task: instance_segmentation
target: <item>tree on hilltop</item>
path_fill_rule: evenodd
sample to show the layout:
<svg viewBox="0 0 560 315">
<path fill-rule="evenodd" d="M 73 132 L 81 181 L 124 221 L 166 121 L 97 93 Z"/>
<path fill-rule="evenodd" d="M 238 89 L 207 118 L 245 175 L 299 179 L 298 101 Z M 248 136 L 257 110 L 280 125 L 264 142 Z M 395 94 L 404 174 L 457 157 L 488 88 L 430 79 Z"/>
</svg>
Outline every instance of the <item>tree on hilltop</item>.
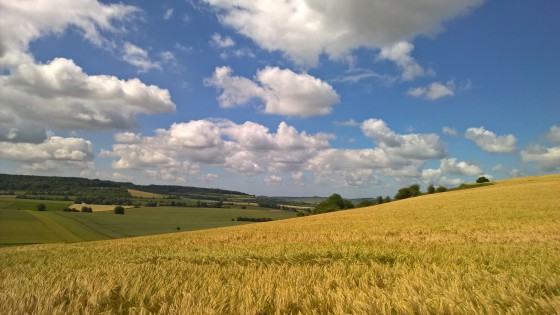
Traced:
<svg viewBox="0 0 560 315">
<path fill-rule="evenodd" d="M 439 186 L 436 191 L 439 193 L 444 192 L 448 191 L 446 190 L 448 189 L 444 186 Z"/>
<path fill-rule="evenodd" d="M 420 188 L 419 184 L 415 184 L 408 187 L 401 188 L 395 196 L 395 200 L 400 200 L 417 196 L 421 195 Z"/>
<path fill-rule="evenodd" d="M 436 189 L 433 184 L 432 184 L 428 186 L 427 192 L 430 194 L 432 194 L 436 192 Z"/>
<path fill-rule="evenodd" d="M 478 184 L 483 183 L 489 182 L 491 181 L 487 178 L 483 176 L 479 177 L 476 181 L 476 183 L 480 183 Z"/>
<path fill-rule="evenodd" d="M 318 204 L 313 210 L 313 214 L 325 213 L 339 210 L 350 209 L 354 208 L 353 204 L 350 200 L 342 198 L 340 195 L 335 193 L 329 197 L 324 201 Z"/>
</svg>

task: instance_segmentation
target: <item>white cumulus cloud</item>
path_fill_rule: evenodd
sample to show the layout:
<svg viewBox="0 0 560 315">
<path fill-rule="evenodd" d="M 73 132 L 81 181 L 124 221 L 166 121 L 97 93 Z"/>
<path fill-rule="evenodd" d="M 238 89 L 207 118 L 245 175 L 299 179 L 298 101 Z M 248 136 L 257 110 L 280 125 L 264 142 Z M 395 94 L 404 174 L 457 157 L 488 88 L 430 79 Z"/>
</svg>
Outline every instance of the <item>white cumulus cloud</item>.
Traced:
<svg viewBox="0 0 560 315">
<path fill-rule="evenodd" d="M 38 144 L 30 143 L 17 143 L 3 142 L 0 149 L 0 157 L 4 159 L 26 162 L 43 162 L 49 160 L 85 161 L 93 159 L 92 144 L 90 141 L 80 138 L 65 138 L 56 136 L 52 136 L 43 142 Z"/>
<path fill-rule="evenodd" d="M 174 124 L 168 129 L 158 129 L 154 136 L 143 136 L 138 143 L 135 134 L 119 134 L 115 137 L 126 142 L 114 144 L 111 151 L 102 151 L 102 156 L 114 158 L 113 167 L 117 169 L 150 170 L 152 173 L 160 169 L 178 170 L 178 174 L 185 173 L 184 163 L 191 165 L 211 165 L 220 166 L 233 172 L 244 174 L 252 174 L 268 172 L 295 172 L 302 169 L 303 165 L 318 151 L 330 147 L 329 140 L 333 136 L 320 133 L 313 135 L 298 131 L 282 121 L 274 133 L 264 126 L 251 122 L 236 124 L 227 120 L 199 120 Z M 195 171 L 198 169 L 190 167 L 188 171 Z"/>
<path fill-rule="evenodd" d="M 122 57 L 124 61 L 138 68 L 140 72 L 146 72 L 152 69 L 161 69 L 161 65 L 159 63 L 151 61 L 148 55 L 148 52 L 141 48 L 135 45 L 125 41 L 122 52 L 124 53 Z"/>
<path fill-rule="evenodd" d="M 420 87 L 412 88 L 407 91 L 407 94 L 416 97 L 418 97 L 430 100 L 436 100 L 445 97 L 454 95 L 454 86 L 453 82 L 449 82 L 445 85 L 438 82 L 434 82 L 429 85 L 425 87 Z"/>
<path fill-rule="evenodd" d="M 426 169 L 422 170 L 421 177 L 423 181 L 426 185 L 430 185 L 450 187 L 455 187 L 463 184 L 463 180 L 455 178 L 449 178 L 444 176 L 441 169 Z"/>
<path fill-rule="evenodd" d="M 174 111 L 176 106 L 171 100 L 168 90 L 151 85 L 146 85 L 137 79 L 121 80 L 113 76 L 101 75 L 89 76 L 71 60 L 63 58 L 57 58 L 46 64 L 36 64 L 32 63 L 22 64 L 12 68 L 10 75 L 2 76 L 0 83 L 0 103 L 4 109 L 21 119 L 44 124 L 52 128 L 85 130 L 118 129 L 128 128 L 136 125 L 135 114 L 151 114 Z"/>
<path fill-rule="evenodd" d="M 114 22 L 130 17 L 139 11 L 136 7 L 119 4 L 104 4 L 94 0 L 60 0 L 55 3 L 49 0 L 5 1 L 0 1 L 0 11 L 2 15 L 0 22 L 0 65 L 15 65 L 30 62 L 32 58 L 26 53 L 30 42 L 46 35 L 61 34 L 70 26 L 75 27 L 86 40 L 98 46 L 110 45 L 109 41 L 102 34 L 119 32 L 119 27 L 115 26 Z"/>
<path fill-rule="evenodd" d="M 201 174 L 200 179 L 207 182 L 211 182 L 217 180 L 219 177 L 219 175 L 212 173 L 208 173 L 203 175 L 202 176 Z"/>
<path fill-rule="evenodd" d="M 324 53 L 333 59 L 342 60 L 356 48 L 378 49 L 390 46 L 402 41 L 409 41 L 419 35 L 433 35 L 441 31 L 445 22 L 468 12 L 482 3 L 482 0 L 447 1 L 443 0 L 407 0 L 391 1 L 355 0 L 349 1 L 327 0 L 318 1 L 312 0 L 277 1 L 259 0 L 255 1 L 233 0 L 203 0 L 215 8 L 221 23 L 250 38 L 263 49 L 282 52 L 298 64 L 308 66 L 317 66 L 320 55 Z"/>
<path fill-rule="evenodd" d="M 176 181 L 190 178 L 205 167 L 221 168 L 242 175 L 267 174 L 269 184 L 278 182 L 273 176 L 281 177 L 283 181 L 288 178 L 290 183 L 304 186 L 308 179 L 320 184 L 351 187 L 365 187 L 378 184 L 380 176 L 389 176 L 406 179 L 419 178 L 423 167 L 427 160 L 441 160 L 448 154 L 437 136 L 433 134 L 399 134 L 389 128 L 382 120 L 371 119 L 361 123 L 362 131 L 376 142 L 370 148 L 358 149 L 333 149 L 329 141 L 334 139 L 334 135 L 322 133 L 309 134 L 283 122 L 274 130 L 260 124 L 250 121 L 240 124 L 227 120 L 206 119 L 172 124 L 168 129 L 157 129 L 153 136 L 144 136 L 128 132 L 114 134 L 119 143 L 114 144 L 111 151 L 102 150 L 101 156 L 113 159 L 112 167 L 117 170 L 134 170 L 143 172 L 155 178 Z M 465 172 L 472 171 L 473 166 L 453 160 L 449 163 L 456 167 L 465 168 Z M 204 180 L 211 180 L 203 175 L 197 177 Z"/>
<path fill-rule="evenodd" d="M 232 70 L 228 67 L 218 67 L 211 78 L 207 78 L 205 82 L 208 86 L 212 86 L 221 90 L 218 100 L 221 106 L 225 108 L 246 105 L 252 100 L 261 100 L 264 104 L 264 113 L 304 117 L 330 114 L 332 107 L 339 102 L 339 97 L 335 90 L 327 83 L 307 74 L 299 74 L 287 69 L 281 69 L 277 67 L 267 67 L 257 72 L 255 76 L 255 81 L 242 77 L 232 76 Z"/>
<path fill-rule="evenodd" d="M 24 143 L 0 142 L 0 159 L 22 162 L 21 171 L 26 172 L 41 172 L 58 171 L 72 169 L 76 169 L 81 170 L 93 167 L 92 162 L 94 156 L 91 141 L 80 138 L 65 138 L 57 136 L 51 136 L 40 143 Z"/>
<path fill-rule="evenodd" d="M 560 126 L 553 125 L 550 129 L 548 133 L 546 135 L 546 139 L 552 143 L 556 145 L 560 145 Z"/>
<path fill-rule="evenodd" d="M 361 128 L 363 133 L 377 142 L 378 146 L 389 153 L 403 158 L 422 159 L 439 159 L 445 157 L 447 153 L 442 143 L 436 134 L 407 134 L 401 135 L 388 128 L 387 124 L 383 120 L 377 119 L 369 119 L 362 123 Z"/>
<path fill-rule="evenodd" d="M 456 129 L 452 127 L 444 126 L 442 129 L 443 134 L 456 137 L 457 135 L 458 137 L 458 133 Z"/>
<path fill-rule="evenodd" d="M 421 176 L 421 170 L 426 160 L 444 158 L 447 154 L 443 145 L 436 134 L 399 134 L 389 128 L 383 120 L 377 119 L 370 119 L 363 122 L 360 127 L 363 133 L 374 140 L 378 146 L 372 148 L 362 149 L 337 149 L 331 148 L 319 151 L 308 163 L 306 170 L 314 173 L 316 183 L 335 184 L 331 179 L 338 180 L 342 186 L 366 186 L 373 185 L 379 182 L 378 175 L 389 176 L 401 179 L 413 178 Z"/>
<path fill-rule="evenodd" d="M 227 36 L 223 37 L 219 34 L 218 33 L 214 33 L 211 38 L 211 44 L 212 44 L 220 48 L 229 48 L 235 46 L 235 42 L 231 37 Z"/>
<path fill-rule="evenodd" d="M 381 60 L 389 60 L 394 62 L 402 71 L 401 78 L 404 81 L 408 81 L 413 79 L 419 76 L 432 75 L 434 74 L 433 70 L 427 70 L 421 67 L 415 60 L 411 55 L 412 50 L 414 49 L 414 45 L 412 43 L 401 41 L 389 46 L 383 47 L 378 55 Z"/>
<path fill-rule="evenodd" d="M 547 134 L 545 134 L 544 138 L 557 146 L 547 147 L 540 145 L 533 145 L 521 151 L 521 157 L 524 162 L 532 163 L 536 163 L 538 169 L 547 172 L 556 171 L 560 170 L 560 127 L 553 125 Z"/>
<path fill-rule="evenodd" d="M 472 164 L 462 161 L 458 162 L 456 158 L 448 158 L 440 160 L 440 169 L 444 172 L 450 174 L 459 175 L 463 175 L 476 176 L 482 174 L 482 169 L 476 165 Z"/>
<path fill-rule="evenodd" d="M 491 131 L 487 130 L 483 127 L 476 128 L 470 128 L 466 130 L 465 137 L 473 142 L 480 148 L 487 152 L 496 153 L 511 153 L 515 152 L 516 148 L 516 137 L 511 134 L 500 136 L 497 135 Z"/>
<path fill-rule="evenodd" d="M 226 108 L 231 108 L 249 103 L 253 99 L 262 98 L 263 90 L 254 82 L 249 79 L 232 75 L 232 68 L 225 66 L 216 68 L 212 77 L 205 80 L 206 85 L 215 87 L 221 89 L 222 91 L 218 97 L 218 100 L 221 107 Z"/>
<path fill-rule="evenodd" d="M 130 132 L 122 132 L 114 134 L 114 139 L 116 142 L 127 143 L 139 143 L 141 140 L 141 135 Z"/>
<path fill-rule="evenodd" d="M 89 130 L 116 129 L 125 129 L 136 125 L 135 115 L 140 114 L 151 114 L 174 111 L 176 107 L 171 100 L 168 90 L 142 83 L 139 79 L 122 80 L 110 75 L 88 75 L 72 60 L 64 58 L 55 58 L 45 63 L 37 63 L 28 50 L 30 42 L 45 36 L 63 34 L 69 27 L 77 31 L 86 40 L 94 45 L 110 49 L 116 49 L 116 43 L 105 37 L 123 32 L 125 22 L 139 11 L 136 7 L 119 4 L 104 4 L 94 0 L 60 0 L 55 3 L 44 0 L 31 0 L 27 1 L 0 1 L 0 8 L 0 67 L 4 70 L 0 75 L 0 106 L 2 110 L 0 119 L 8 121 L 0 129 L 0 139 L 15 142 L 28 142 L 39 143 L 46 139 L 45 129 Z M 125 56 L 131 57 L 129 61 L 144 69 L 152 68 L 146 52 L 137 46 L 127 43 L 125 47 Z"/>
<path fill-rule="evenodd" d="M 273 175 L 269 175 L 264 178 L 263 181 L 266 185 L 278 185 L 282 183 L 283 182 L 283 178 L 281 176 Z"/>
</svg>

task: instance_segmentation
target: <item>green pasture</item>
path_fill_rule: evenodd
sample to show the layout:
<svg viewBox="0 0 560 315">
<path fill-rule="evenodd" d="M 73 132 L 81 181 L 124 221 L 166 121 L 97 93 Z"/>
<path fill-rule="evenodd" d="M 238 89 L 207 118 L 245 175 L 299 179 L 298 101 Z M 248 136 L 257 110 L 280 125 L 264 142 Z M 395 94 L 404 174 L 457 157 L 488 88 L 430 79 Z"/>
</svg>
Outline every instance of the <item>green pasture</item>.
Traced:
<svg viewBox="0 0 560 315">
<path fill-rule="evenodd" d="M 0 212 L 0 246 L 21 245 L 27 244 L 69 242 L 76 242 L 94 240 L 110 239 L 111 237 L 105 235 L 77 221 L 61 216 L 62 212 L 42 212 L 31 210 L 11 210 L 2 209 Z"/>
<path fill-rule="evenodd" d="M 277 220 L 295 217 L 295 213 L 286 211 L 273 211 L 263 208 L 253 209 L 161 207 L 151 207 L 126 209 L 125 215 L 117 215 L 110 211 L 89 213 L 75 212 L 63 212 L 62 209 L 68 206 L 68 202 L 47 202 L 2 198 L 0 202 L 0 246 L 7 246 L 42 243 L 75 242 L 110 239 L 198 230 L 253 223 L 244 221 L 240 222 L 231 220 L 240 216 L 254 218 L 266 217 Z M 47 211 L 35 211 L 37 203 L 44 203 L 47 207 Z"/>
<path fill-rule="evenodd" d="M 47 211 L 60 211 L 73 203 L 73 201 L 68 201 L 36 200 L 26 199 L 6 198 L 2 198 L 0 201 L 0 210 L 8 209 L 11 210 L 36 210 L 37 204 L 44 204 Z"/>
<path fill-rule="evenodd" d="M 133 208 L 125 210 L 125 215 L 116 215 L 111 212 L 83 213 L 61 213 L 66 217 L 95 224 L 97 229 L 107 230 L 117 234 L 121 237 L 126 237 L 159 234 L 177 232 L 177 226 L 179 226 L 181 231 L 189 231 L 245 224 L 250 224 L 251 222 L 241 221 L 243 222 L 231 221 L 239 216 L 256 218 L 265 217 L 275 220 L 285 219 L 295 217 L 295 213 L 286 211 L 272 211 L 262 208 L 258 209 L 218 208 L 194 208 L 172 207 L 144 207 L 142 208 Z"/>
</svg>

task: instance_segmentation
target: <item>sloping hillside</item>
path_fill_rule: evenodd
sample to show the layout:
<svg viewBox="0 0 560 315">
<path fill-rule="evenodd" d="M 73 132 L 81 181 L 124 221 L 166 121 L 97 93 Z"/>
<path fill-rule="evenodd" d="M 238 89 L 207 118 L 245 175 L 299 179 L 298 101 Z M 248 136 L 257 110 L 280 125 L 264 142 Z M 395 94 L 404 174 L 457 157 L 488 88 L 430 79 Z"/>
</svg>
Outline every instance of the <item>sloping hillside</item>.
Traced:
<svg viewBox="0 0 560 315">
<path fill-rule="evenodd" d="M 130 312 L 267 314 L 272 313 L 345 313 L 364 314 L 387 313 L 560 313 L 560 175 L 509 180 L 479 188 L 424 196 L 372 207 L 268 223 L 159 236 L 73 244 L 42 245 L 0 249 L 0 313 L 125 313 Z"/>
</svg>

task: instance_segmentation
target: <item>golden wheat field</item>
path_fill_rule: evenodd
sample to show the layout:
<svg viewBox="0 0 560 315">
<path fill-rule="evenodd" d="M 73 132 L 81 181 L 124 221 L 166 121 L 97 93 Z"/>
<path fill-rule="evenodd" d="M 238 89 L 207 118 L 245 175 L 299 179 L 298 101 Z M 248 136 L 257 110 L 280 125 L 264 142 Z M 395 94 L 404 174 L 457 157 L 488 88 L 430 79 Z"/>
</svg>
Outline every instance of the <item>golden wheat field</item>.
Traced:
<svg viewBox="0 0 560 315">
<path fill-rule="evenodd" d="M 152 193 L 148 192 L 141 191 L 139 190 L 129 189 L 127 190 L 133 197 L 138 198 L 164 198 L 165 196 L 161 194 Z"/>
<path fill-rule="evenodd" d="M 184 314 L 483 314 L 554 314 L 560 312 L 560 175 L 508 180 L 480 188 L 428 195 L 372 207 L 273 222 L 201 231 L 97 242 L 24 246 L 0 249 L 0 314 L 113 314 L 179 313 Z"/>
</svg>

